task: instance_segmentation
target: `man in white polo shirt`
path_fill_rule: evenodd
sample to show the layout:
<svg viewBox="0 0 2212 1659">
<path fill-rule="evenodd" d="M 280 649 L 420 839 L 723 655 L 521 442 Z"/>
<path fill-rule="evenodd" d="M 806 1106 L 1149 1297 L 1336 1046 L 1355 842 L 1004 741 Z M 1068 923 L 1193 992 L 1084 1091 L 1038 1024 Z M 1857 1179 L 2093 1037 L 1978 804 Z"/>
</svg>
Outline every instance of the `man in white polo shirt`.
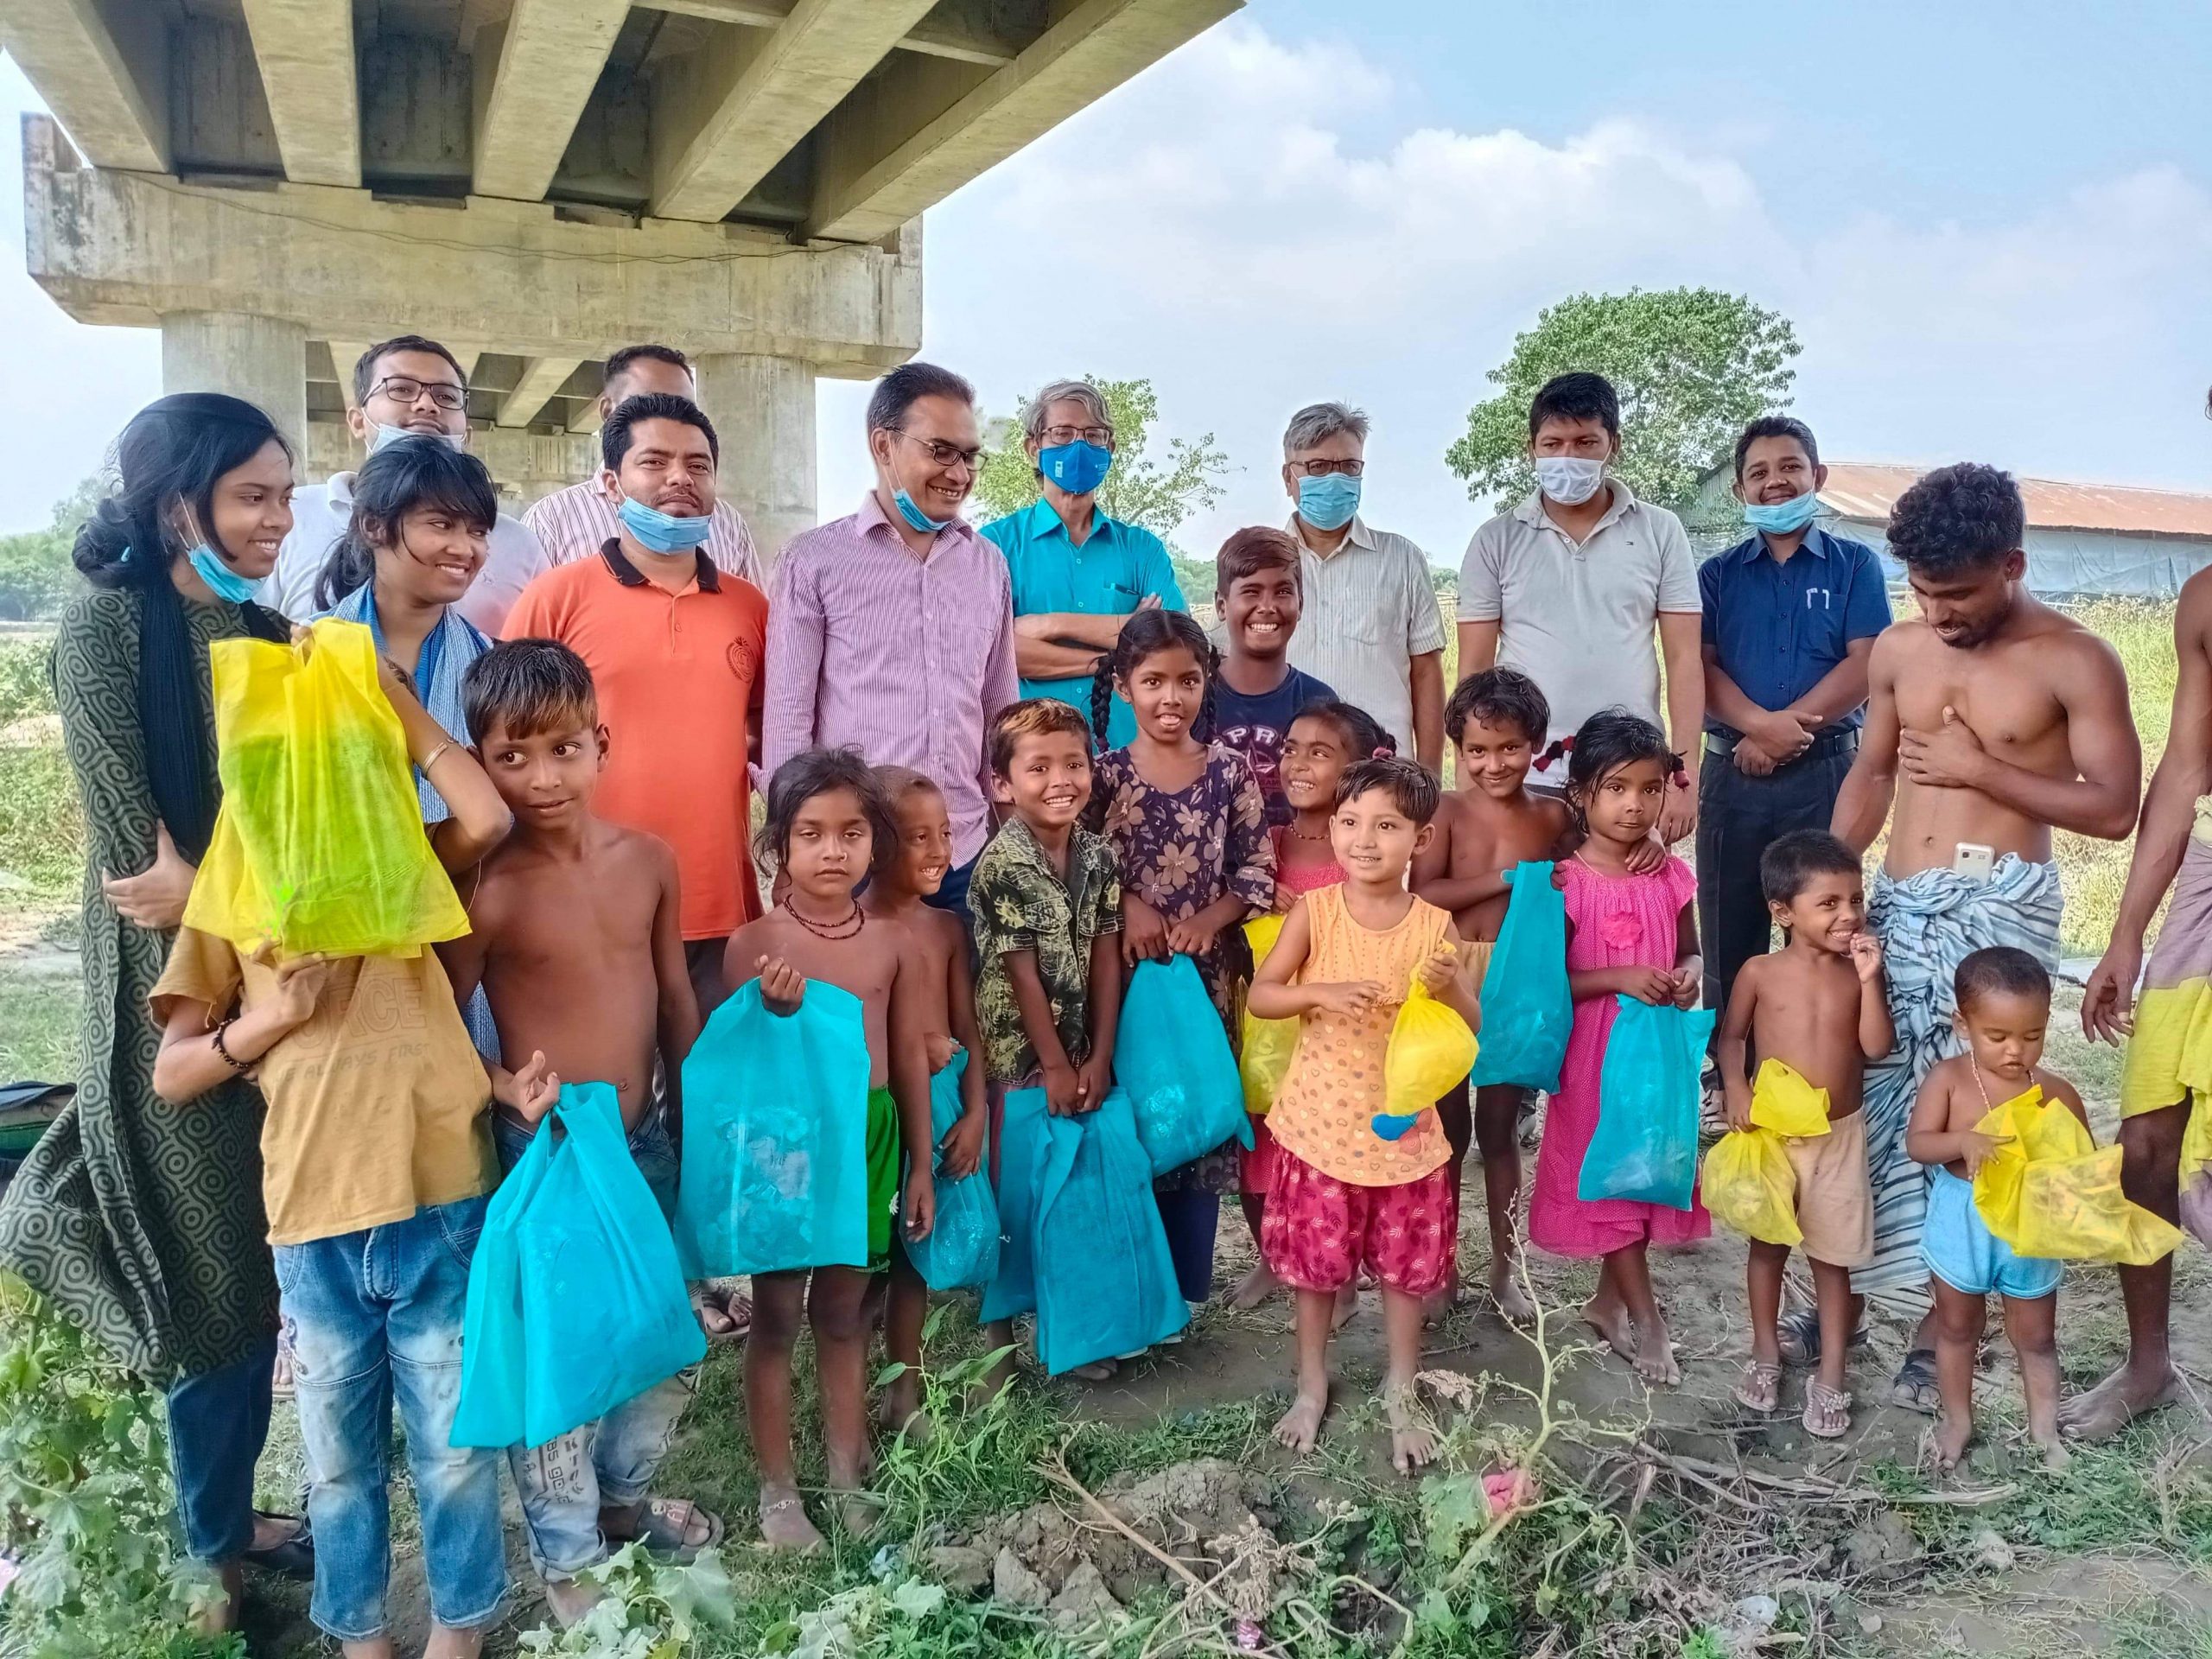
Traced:
<svg viewBox="0 0 2212 1659">
<path fill-rule="evenodd" d="M 1286 528 L 1300 546 L 1305 611 L 1287 652 L 1292 666 L 1335 688 L 1338 697 L 1369 712 L 1395 741 L 1401 752 L 1436 772 L 1442 761 L 1444 690 L 1441 655 L 1446 640 L 1427 557 L 1408 537 L 1370 528 L 1357 514 L 1363 482 L 1363 445 L 1370 427 L 1365 414 L 1339 403 L 1320 403 L 1299 410 L 1285 431 L 1282 480 L 1295 509 Z"/>
<path fill-rule="evenodd" d="M 1497 665 L 1518 669 L 1535 680 L 1552 707 L 1552 738 L 1571 735 L 1591 715 L 1618 705 L 1660 724 L 1683 763 L 1688 783 L 1670 785 L 1660 827 L 1670 846 L 1694 829 L 1704 702 L 1699 588 L 1694 557 L 1678 518 L 1670 511 L 1641 502 L 1607 468 L 1620 448 L 1618 402 L 1611 385 L 1595 372 L 1555 376 L 1537 392 L 1529 412 L 1529 448 L 1540 484 L 1537 492 L 1476 531 L 1463 562 L 1459 599 L 1459 667 L 1462 677 Z M 1666 665 L 1665 710 L 1661 709 L 1660 653 Z"/>
<path fill-rule="evenodd" d="M 420 336 L 404 334 L 368 347 L 354 365 L 346 423 L 353 435 L 370 454 L 393 439 L 429 435 L 465 450 L 467 434 L 467 385 L 458 360 L 441 344 Z M 321 592 L 321 578 L 332 546 L 345 536 L 351 518 L 353 471 L 334 473 L 321 485 L 302 487 L 293 496 L 294 526 L 283 543 L 264 601 L 296 622 L 308 621 L 345 596 Z M 485 634 L 497 638 L 508 610 L 531 580 L 549 566 L 546 555 L 531 531 L 503 511 L 488 537 L 486 561 L 454 609 Z"/>
</svg>

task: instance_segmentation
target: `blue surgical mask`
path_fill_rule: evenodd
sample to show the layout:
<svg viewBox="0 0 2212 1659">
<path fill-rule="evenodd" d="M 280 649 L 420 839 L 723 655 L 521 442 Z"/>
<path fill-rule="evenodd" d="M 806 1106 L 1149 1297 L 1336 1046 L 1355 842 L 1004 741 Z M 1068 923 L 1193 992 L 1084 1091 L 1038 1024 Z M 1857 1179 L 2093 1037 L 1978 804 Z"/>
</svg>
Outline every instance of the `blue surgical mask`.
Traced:
<svg viewBox="0 0 2212 1659">
<path fill-rule="evenodd" d="M 1314 528 L 1325 531 L 1334 531 L 1348 524 L 1357 512 L 1361 499 L 1363 479 L 1339 473 L 1331 473 L 1319 477 L 1306 476 L 1300 480 L 1298 497 L 1298 515 Z"/>
<path fill-rule="evenodd" d="M 1106 478 L 1114 458 L 1112 450 L 1079 440 L 1068 443 L 1040 448 L 1037 458 L 1039 470 L 1046 480 L 1072 496 L 1084 496 L 1094 493 Z"/>
<path fill-rule="evenodd" d="M 255 600 L 266 580 L 247 579 L 234 570 L 205 543 L 192 549 L 188 556 L 190 564 L 206 585 L 219 599 L 240 604 Z"/>
<path fill-rule="evenodd" d="M 909 492 L 899 488 L 893 495 L 893 505 L 908 525 L 918 532 L 932 534 L 944 531 L 957 522 L 956 518 L 938 519 L 931 518 L 918 506 Z"/>
<path fill-rule="evenodd" d="M 1785 501 L 1770 505 L 1744 504 L 1742 510 L 1743 523 L 1758 531 L 1778 535 L 1790 535 L 1808 526 L 1818 512 L 1818 496 L 1810 491 Z"/>
<path fill-rule="evenodd" d="M 367 423 L 368 431 L 367 448 L 371 454 L 378 452 L 391 443 L 409 439 L 436 439 L 457 453 L 466 451 L 467 432 L 456 433 L 441 431 L 435 435 L 417 431 L 406 427 L 385 425 L 371 421 Z"/>
<path fill-rule="evenodd" d="M 625 497 L 617 505 L 618 518 L 642 546 L 656 554 L 671 554 L 692 550 L 708 540 L 712 526 L 711 516 L 677 517 L 664 513 L 632 498 Z"/>
</svg>

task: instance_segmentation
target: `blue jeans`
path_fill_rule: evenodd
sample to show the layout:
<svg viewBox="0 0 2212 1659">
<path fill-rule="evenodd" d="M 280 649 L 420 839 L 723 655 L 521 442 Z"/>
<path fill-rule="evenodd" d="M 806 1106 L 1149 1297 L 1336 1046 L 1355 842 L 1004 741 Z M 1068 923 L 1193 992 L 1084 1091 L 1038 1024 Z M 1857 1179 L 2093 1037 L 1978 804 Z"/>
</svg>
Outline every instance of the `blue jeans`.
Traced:
<svg viewBox="0 0 2212 1659">
<path fill-rule="evenodd" d="M 236 1559 L 251 1547 L 253 1535 L 255 1471 L 270 1426 L 276 1339 L 273 1334 L 257 1343 L 245 1357 L 216 1370 L 176 1377 L 165 1395 L 169 1449 L 186 1553 L 203 1561 L 223 1562 Z"/>
<path fill-rule="evenodd" d="M 460 1630 L 483 1624 L 499 1616 L 506 1589 L 496 1454 L 449 1444 L 460 1385 L 462 1329 L 469 1264 L 488 1203 L 480 1197 L 421 1210 L 407 1220 L 274 1250 L 283 1313 L 293 1333 L 296 1397 L 309 1484 L 308 1510 L 318 1548 L 310 1617 L 320 1629 L 344 1641 L 367 1641 L 385 1634 L 390 1567 L 388 1465 L 393 1405 L 398 1406 L 419 1513 L 432 1616 L 442 1625 Z"/>
<path fill-rule="evenodd" d="M 518 1445 L 508 1452 L 534 1567 L 546 1582 L 564 1582 L 611 1554 L 598 1522 L 602 1508 L 630 1505 L 645 1499 L 681 1420 L 697 1391 L 699 1372 L 696 1367 L 678 1373 L 591 1422 L 534 1448 Z M 630 1150 L 664 1213 L 672 1215 L 677 1198 L 678 1163 L 663 1109 L 656 1104 L 629 1136 Z M 494 1141 L 503 1169 L 512 1169 L 528 1147 L 533 1132 L 494 1112 Z"/>
</svg>

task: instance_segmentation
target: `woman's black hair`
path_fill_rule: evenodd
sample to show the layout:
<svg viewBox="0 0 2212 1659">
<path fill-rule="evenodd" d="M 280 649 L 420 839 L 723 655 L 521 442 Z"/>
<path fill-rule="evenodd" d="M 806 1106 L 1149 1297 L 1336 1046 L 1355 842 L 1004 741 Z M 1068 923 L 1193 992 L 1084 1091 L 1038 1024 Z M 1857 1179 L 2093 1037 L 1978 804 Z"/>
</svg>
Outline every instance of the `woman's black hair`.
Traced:
<svg viewBox="0 0 2212 1659">
<path fill-rule="evenodd" d="M 1326 720 L 1338 726 L 1350 749 L 1351 761 L 1392 757 L 1397 753 L 1395 741 L 1372 715 L 1357 706 L 1338 699 L 1325 698 L 1310 701 L 1298 710 L 1293 719 L 1313 718 Z"/>
<path fill-rule="evenodd" d="M 1110 717 L 1114 683 L 1117 677 L 1126 680 L 1149 655 L 1178 646 L 1189 650 L 1205 678 L 1200 714 L 1191 728 L 1192 735 L 1201 743 L 1211 742 L 1216 723 L 1216 695 L 1220 667 L 1220 655 L 1198 624 L 1186 613 L 1162 607 L 1135 613 L 1123 622 L 1115 646 L 1098 659 L 1094 672 L 1090 702 L 1091 728 L 1103 744 Z"/>
<path fill-rule="evenodd" d="M 808 800 L 838 789 L 851 790 L 869 821 L 872 836 L 870 872 L 880 869 L 897 854 L 899 840 L 896 812 L 884 782 L 855 747 L 810 748 L 793 756 L 779 767 L 768 784 L 763 826 L 754 837 L 754 853 L 764 862 L 781 866 L 787 856 L 791 830 L 798 809 Z"/>
<path fill-rule="evenodd" d="M 425 507 L 441 508 L 490 534 L 499 512 L 497 493 L 485 463 L 473 455 L 455 451 L 438 437 L 419 436 L 393 441 L 368 456 L 353 475 L 351 516 L 346 531 L 330 549 L 314 592 L 315 607 L 327 610 L 368 582 L 373 577 L 375 546 L 396 537 L 407 513 Z"/>
<path fill-rule="evenodd" d="M 221 479 L 250 461 L 272 440 L 292 454 L 269 415 L 248 402 L 218 393 L 182 393 L 160 398 L 133 416 L 116 442 L 115 463 L 121 486 L 78 531 L 72 555 L 75 566 L 95 587 L 136 589 L 142 595 L 137 700 L 148 779 L 158 815 L 181 852 L 195 863 L 204 855 L 215 818 L 217 789 L 205 738 L 209 690 L 194 658 L 182 600 L 172 582 L 172 565 L 187 552 L 181 507 L 202 537 L 213 535 L 213 493 Z M 282 620 L 248 602 L 240 607 L 249 632 L 280 643 L 289 636 Z"/>
<path fill-rule="evenodd" d="M 1618 768 L 1642 760 L 1657 760 L 1670 779 L 1679 779 L 1684 772 L 1682 758 L 1669 749 L 1664 734 L 1657 725 L 1624 709 L 1618 707 L 1592 715 L 1572 737 L 1553 743 L 1535 763 L 1539 769 L 1548 769 L 1562 753 L 1568 758 L 1567 788 L 1571 797 L 1582 797 Z"/>
</svg>

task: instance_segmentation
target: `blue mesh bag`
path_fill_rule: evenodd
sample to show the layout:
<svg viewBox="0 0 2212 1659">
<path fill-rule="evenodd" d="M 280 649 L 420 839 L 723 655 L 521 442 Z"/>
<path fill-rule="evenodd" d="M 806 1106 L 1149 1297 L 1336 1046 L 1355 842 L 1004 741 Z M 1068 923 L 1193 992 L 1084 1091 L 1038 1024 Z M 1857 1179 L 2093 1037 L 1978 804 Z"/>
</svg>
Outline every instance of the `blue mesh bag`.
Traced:
<svg viewBox="0 0 2212 1659">
<path fill-rule="evenodd" d="M 1513 869 L 1508 909 L 1480 988 L 1484 1029 L 1471 1080 L 1475 1086 L 1507 1084 L 1556 1093 L 1573 1017 L 1566 962 L 1566 918 L 1564 896 L 1554 884 L 1554 864 L 1527 861 Z"/>
<path fill-rule="evenodd" d="M 1247 1150 L 1254 1145 L 1241 1079 L 1223 1022 L 1194 964 L 1187 956 L 1177 955 L 1164 963 L 1146 960 L 1135 967 L 1124 997 L 1114 1058 L 1116 1083 L 1128 1095 L 1135 1130 L 1156 1176 L 1179 1168 L 1236 1137 Z"/>
<path fill-rule="evenodd" d="M 454 1446 L 537 1446 L 590 1421 L 703 1358 L 706 1348 L 665 1217 L 627 1146 L 615 1091 L 608 1084 L 568 1084 L 523 1159 L 491 1201 L 476 1259 L 486 1270 L 472 1272 L 466 1308 L 461 1395 L 451 1438 Z"/>
<path fill-rule="evenodd" d="M 1698 1160 L 1700 1082 L 1705 1049 L 1715 1022 L 1714 1011 L 1649 1005 L 1624 994 L 1609 1035 L 1601 1070 L 1599 1120 L 1585 1156 L 1578 1184 L 1578 1196 L 1585 1200 L 1630 1199 L 1687 1211 L 1694 1206 Z"/>
<path fill-rule="evenodd" d="M 987 1285 L 996 1274 L 1000 1255 L 1000 1216 L 988 1174 L 988 1144 L 982 1164 L 970 1176 L 950 1182 L 941 1177 L 942 1155 L 932 1151 L 933 1168 L 937 1170 L 935 1222 L 931 1234 L 919 1241 L 900 1238 L 911 1262 L 931 1291 L 946 1291 Z M 970 1058 L 963 1048 L 931 1079 L 931 1147 L 938 1147 L 963 1114 L 962 1082 Z"/>
<path fill-rule="evenodd" d="M 1046 1153 L 1038 1180 L 1034 1249 L 1039 1357 L 1049 1374 L 1143 1350 L 1184 1329 L 1190 1321 L 1152 1188 L 1154 1165 L 1138 1139 L 1133 1109 L 1127 1093 L 1117 1087 L 1094 1112 L 1046 1120 Z"/>
<path fill-rule="evenodd" d="M 868 1262 L 867 1122 L 870 1067 L 861 1003 L 853 994 L 818 980 L 808 981 L 799 1008 L 786 1017 L 765 1008 L 757 979 L 741 988 L 715 1010 L 683 1065 L 682 1169 L 675 1233 L 687 1273 L 693 1279 L 837 1265 L 862 1268 Z"/>
<path fill-rule="evenodd" d="M 1000 1232 L 997 1265 L 984 1290 L 979 1318 L 986 1324 L 1036 1310 L 1037 1303 L 1033 1243 L 1039 1177 L 1050 1145 L 1046 1129 L 1049 1116 L 1043 1088 L 1006 1090 L 993 1130 L 991 1150 L 995 1166 L 996 1204 Z"/>
</svg>

